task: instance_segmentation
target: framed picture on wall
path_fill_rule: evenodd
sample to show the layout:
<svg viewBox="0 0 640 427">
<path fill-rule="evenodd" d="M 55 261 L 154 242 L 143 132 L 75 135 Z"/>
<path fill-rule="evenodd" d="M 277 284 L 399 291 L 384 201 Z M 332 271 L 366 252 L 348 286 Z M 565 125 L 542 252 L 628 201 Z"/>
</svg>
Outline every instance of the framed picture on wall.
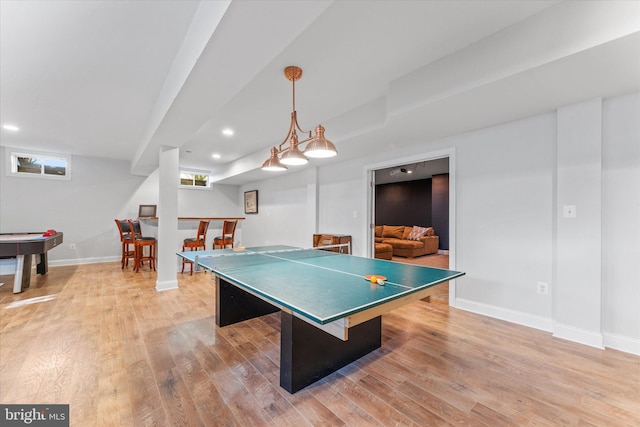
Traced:
<svg viewBox="0 0 640 427">
<path fill-rule="evenodd" d="M 258 190 L 253 190 L 251 191 L 246 191 L 244 194 L 244 204 L 245 214 L 258 214 Z"/>
</svg>

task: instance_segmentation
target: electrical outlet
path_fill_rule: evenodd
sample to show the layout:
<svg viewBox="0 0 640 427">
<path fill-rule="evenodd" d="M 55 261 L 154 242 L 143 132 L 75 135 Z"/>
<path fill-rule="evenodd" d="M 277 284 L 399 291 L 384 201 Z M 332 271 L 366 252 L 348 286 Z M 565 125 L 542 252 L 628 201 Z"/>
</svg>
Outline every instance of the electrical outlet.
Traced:
<svg viewBox="0 0 640 427">
<path fill-rule="evenodd" d="M 69 246 L 70 250 L 75 250 L 76 248 L 75 244 L 74 243 L 70 243 Z"/>
<path fill-rule="evenodd" d="M 537 293 L 540 294 L 547 295 L 548 293 L 548 284 L 544 282 L 537 282 Z"/>
<path fill-rule="evenodd" d="M 575 205 L 564 205 L 563 208 L 563 214 L 564 218 L 576 218 L 577 214 Z"/>
</svg>

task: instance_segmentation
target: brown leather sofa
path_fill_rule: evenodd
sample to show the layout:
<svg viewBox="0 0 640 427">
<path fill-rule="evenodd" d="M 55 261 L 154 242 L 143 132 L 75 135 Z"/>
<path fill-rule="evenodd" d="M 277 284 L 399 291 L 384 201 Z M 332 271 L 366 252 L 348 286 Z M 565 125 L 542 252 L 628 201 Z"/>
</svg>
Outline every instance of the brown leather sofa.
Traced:
<svg viewBox="0 0 640 427">
<path fill-rule="evenodd" d="M 375 243 L 387 243 L 393 247 L 393 256 L 398 256 L 410 258 L 436 253 L 438 252 L 439 241 L 439 237 L 435 235 L 435 230 L 431 227 L 393 226 L 383 225 L 375 227 Z M 420 228 L 424 235 L 414 240 L 415 236 L 411 236 L 411 232 L 416 228 Z"/>
</svg>

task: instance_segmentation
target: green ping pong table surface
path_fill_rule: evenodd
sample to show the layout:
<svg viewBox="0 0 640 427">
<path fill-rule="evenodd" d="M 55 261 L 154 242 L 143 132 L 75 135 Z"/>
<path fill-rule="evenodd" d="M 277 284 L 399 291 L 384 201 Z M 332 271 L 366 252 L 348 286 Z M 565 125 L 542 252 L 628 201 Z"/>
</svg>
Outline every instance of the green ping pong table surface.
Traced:
<svg viewBox="0 0 640 427">
<path fill-rule="evenodd" d="M 443 282 L 462 276 L 461 272 L 343 254 L 319 249 L 302 249 L 290 246 L 245 247 L 241 250 L 232 249 L 182 252 L 178 255 L 240 287 L 318 324 L 325 324 L 409 295 Z M 364 279 L 368 275 L 384 276 L 387 280 L 383 286 Z"/>
</svg>

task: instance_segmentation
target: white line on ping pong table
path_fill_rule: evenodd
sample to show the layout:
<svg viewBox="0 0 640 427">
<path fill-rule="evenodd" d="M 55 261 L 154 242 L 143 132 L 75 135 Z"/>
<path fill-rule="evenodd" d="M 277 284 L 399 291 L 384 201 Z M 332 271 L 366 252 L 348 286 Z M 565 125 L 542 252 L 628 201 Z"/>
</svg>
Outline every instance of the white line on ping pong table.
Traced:
<svg viewBox="0 0 640 427">
<path fill-rule="evenodd" d="M 352 273 L 341 270 L 331 268 L 303 262 L 299 260 L 293 260 L 285 258 L 282 258 L 265 253 L 260 254 L 274 258 L 292 262 L 307 266 L 323 269 L 329 271 L 335 272 L 352 276 L 359 278 L 364 278 L 364 276 L 359 274 Z M 391 284 L 408 289 L 414 289 L 414 287 L 401 284 L 394 282 L 387 281 L 386 283 Z"/>
<path fill-rule="evenodd" d="M 195 253 L 192 261 L 196 267 L 196 271 L 201 267 L 198 263 L 199 259 L 204 258 L 217 258 L 222 257 L 231 256 L 235 257 L 243 255 L 258 255 L 267 253 L 276 253 L 298 251 L 305 250 L 307 249 L 295 248 L 289 248 L 287 249 L 282 249 L 260 252 L 262 251 L 242 250 L 234 250 L 233 252 L 219 253 L 214 253 L 217 251 L 212 251 L 213 253 L 203 255 Z M 203 252 L 201 251 L 193 251 L 196 252 Z"/>
<path fill-rule="evenodd" d="M 360 278 L 365 278 L 361 275 L 331 268 L 303 262 L 303 261 L 279 257 L 271 254 L 287 252 L 299 252 L 311 250 L 320 250 L 324 248 L 327 248 L 344 246 L 346 244 L 339 244 L 337 245 L 330 245 L 305 249 L 303 248 L 292 248 L 259 252 L 261 251 L 237 251 L 230 253 L 215 255 L 195 255 L 194 260 L 194 264 L 199 268 L 198 259 L 201 258 L 215 258 L 228 256 L 251 255 L 262 255 L 273 258 L 296 263 L 303 265 L 322 269 L 352 276 Z M 414 287 L 401 284 L 394 282 L 387 281 L 386 283 L 408 289 L 414 289 Z"/>
</svg>

